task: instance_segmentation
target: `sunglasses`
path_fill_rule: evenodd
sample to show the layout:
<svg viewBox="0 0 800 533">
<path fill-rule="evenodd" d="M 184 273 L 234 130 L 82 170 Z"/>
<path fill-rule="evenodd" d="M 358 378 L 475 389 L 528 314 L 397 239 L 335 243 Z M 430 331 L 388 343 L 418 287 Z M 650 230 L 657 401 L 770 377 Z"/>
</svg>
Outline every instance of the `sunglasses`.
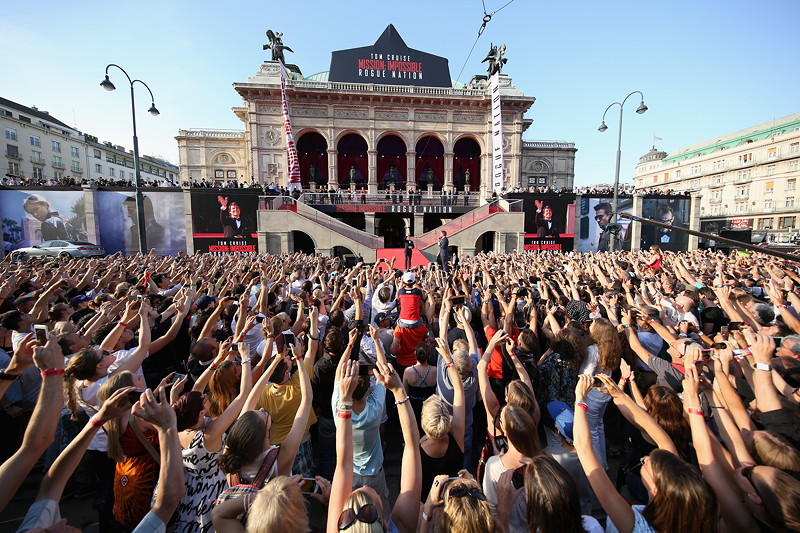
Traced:
<svg viewBox="0 0 800 533">
<path fill-rule="evenodd" d="M 452 497 L 459 498 L 468 496 L 476 499 L 482 501 L 486 501 L 486 496 L 482 492 L 478 491 L 474 491 L 470 489 L 465 486 L 460 486 L 452 489 L 447 493 L 448 497 Z"/>
<path fill-rule="evenodd" d="M 348 529 L 357 521 L 364 523 L 372 524 L 378 520 L 378 511 L 375 505 L 371 504 L 367 504 L 355 511 L 351 508 L 345 509 L 341 514 L 338 521 L 338 530 L 341 531 Z"/>
<path fill-rule="evenodd" d="M 626 468 L 623 471 L 624 475 L 634 471 L 635 470 L 642 467 L 645 463 L 645 460 L 647 456 L 641 458 L 638 462 L 633 465 Z"/>
</svg>

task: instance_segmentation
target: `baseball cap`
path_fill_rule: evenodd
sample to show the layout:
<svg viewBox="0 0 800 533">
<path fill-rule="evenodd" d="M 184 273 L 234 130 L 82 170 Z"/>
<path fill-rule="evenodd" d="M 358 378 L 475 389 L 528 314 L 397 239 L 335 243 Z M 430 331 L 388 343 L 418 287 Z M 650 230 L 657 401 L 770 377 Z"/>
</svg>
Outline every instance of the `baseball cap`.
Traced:
<svg viewBox="0 0 800 533">
<path fill-rule="evenodd" d="M 573 442 L 573 435 L 574 413 L 565 402 L 554 401 L 547 404 L 547 408 L 549 413 L 554 420 L 559 431 L 570 443 Z"/>
<path fill-rule="evenodd" d="M 416 277 L 414 273 L 410 271 L 408 271 L 403 274 L 402 279 L 403 282 L 408 284 L 416 282 Z"/>
<path fill-rule="evenodd" d="M 377 324 L 381 324 L 379 323 L 387 318 L 387 313 L 383 312 L 379 312 L 375 317 L 375 323 Z"/>
<path fill-rule="evenodd" d="M 198 298 L 196 302 L 197 308 L 202 310 L 208 307 L 212 303 L 216 301 L 216 297 L 208 296 L 209 295 L 204 295 Z"/>
<path fill-rule="evenodd" d="M 93 299 L 86 295 L 81 294 L 83 295 L 79 295 L 72 297 L 69 301 L 70 305 L 76 305 L 82 303 L 88 302 L 92 300 Z"/>
</svg>

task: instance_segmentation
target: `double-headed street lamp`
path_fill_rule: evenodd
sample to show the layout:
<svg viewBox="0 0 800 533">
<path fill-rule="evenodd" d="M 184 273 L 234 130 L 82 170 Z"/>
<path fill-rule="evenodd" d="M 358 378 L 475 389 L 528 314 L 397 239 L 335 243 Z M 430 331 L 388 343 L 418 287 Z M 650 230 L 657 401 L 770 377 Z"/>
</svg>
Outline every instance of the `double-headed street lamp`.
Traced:
<svg viewBox="0 0 800 533">
<path fill-rule="evenodd" d="M 123 68 L 115 64 L 109 64 L 105 70 L 105 78 L 100 84 L 105 90 L 112 91 L 116 89 L 115 85 L 109 79 L 108 72 L 110 67 L 115 67 L 121 71 L 127 78 L 130 84 L 131 106 L 133 129 L 133 144 L 135 175 L 135 192 L 139 248 L 141 254 L 147 253 L 143 200 L 143 196 L 141 190 L 141 180 L 136 123 L 134 91 L 134 84 L 138 82 L 144 86 L 148 91 L 151 97 L 151 105 L 148 111 L 151 115 L 156 116 L 160 114 L 154 103 L 154 98 L 152 92 L 145 82 L 137 79 L 133 80 Z"/>
<path fill-rule="evenodd" d="M 625 103 L 630 96 L 637 94 L 641 97 L 640 105 L 636 110 L 636 114 L 642 114 L 648 110 L 648 107 L 644 104 L 643 95 L 640 91 L 633 91 L 625 97 L 622 102 L 615 102 L 609 105 L 604 112 L 601 124 L 597 131 L 604 132 L 608 129 L 605 123 L 605 117 L 608 110 L 615 105 L 619 105 L 619 117 L 618 140 L 616 159 L 616 164 L 612 207 L 613 211 L 609 224 L 613 224 L 612 228 L 616 228 L 618 209 L 618 194 L 620 167 L 623 108 Z M 609 251 L 615 251 L 616 235 L 612 230 L 609 236 Z"/>
</svg>

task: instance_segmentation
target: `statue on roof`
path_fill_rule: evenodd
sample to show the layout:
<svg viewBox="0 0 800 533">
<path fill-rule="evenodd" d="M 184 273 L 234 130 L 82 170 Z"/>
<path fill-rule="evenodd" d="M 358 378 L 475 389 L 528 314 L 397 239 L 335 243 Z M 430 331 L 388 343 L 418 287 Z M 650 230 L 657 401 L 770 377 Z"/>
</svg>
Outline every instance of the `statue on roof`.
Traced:
<svg viewBox="0 0 800 533">
<path fill-rule="evenodd" d="M 507 63 L 507 59 L 503 57 L 506 50 L 506 45 L 504 44 L 497 46 L 490 44 L 490 50 L 486 57 L 482 62 L 486 62 L 489 61 L 489 65 L 487 70 L 490 77 L 495 74 L 500 74 L 502 71 L 503 65 Z"/>
<path fill-rule="evenodd" d="M 292 49 L 282 43 L 282 37 L 283 33 L 275 33 L 271 30 L 267 30 L 266 33 L 270 43 L 263 45 L 263 50 L 271 50 L 272 61 L 279 61 L 285 64 L 284 50 L 294 53 Z"/>
</svg>

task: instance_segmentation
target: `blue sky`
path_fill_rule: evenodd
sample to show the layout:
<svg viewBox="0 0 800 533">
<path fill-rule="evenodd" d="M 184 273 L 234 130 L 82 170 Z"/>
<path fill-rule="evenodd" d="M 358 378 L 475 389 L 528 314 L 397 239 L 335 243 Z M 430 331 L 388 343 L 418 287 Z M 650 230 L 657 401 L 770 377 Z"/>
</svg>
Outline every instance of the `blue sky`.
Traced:
<svg viewBox="0 0 800 533">
<path fill-rule="evenodd" d="M 131 148 L 129 97 L 121 72 L 110 72 L 119 90 L 109 93 L 99 87 L 106 63 L 117 63 L 152 87 L 161 116 L 153 118 L 146 113 L 149 102 L 146 91 L 136 88 L 140 150 L 179 163 L 175 136 L 180 128 L 243 129 L 231 109 L 242 103 L 232 84 L 255 74 L 268 53 L 262 50 L 267 29 L 284 32 L 283 42 L 295 50 L 286 57 L 307 75 L 329 69 L 330 51 L 369 45 L 392 23 L 410 47 L 449 58 L 451 77 L 456 78 L 476 37 L 483 14 L 482 0 L 381 2 L 218 2 L 86 1 L 69 3 L 48 1 L 9 3 L 4 9 L 0 46 L 0 95 L 28 106 L 35 105 L 85 132 Z M 605 134 L 596 131 L 606 106 L 635 90 L 643 91 L 649 112 L 637 116 L 635 96 L 626 103 L 622 147 L 621 182 L 630 182 L 637 159 L 651 148 L 654 134 L 664 139 L 656 146 L 668 151 L 799 111 L 800 63 L 799 1 L 795 0 L 631 2 L 621 1 L 540 2 L 515 0 L 492 18 L 465 67 L 460 82 L 486 70 L 481 63 L 491 42 L 507 44 L 506 70 L 518 88 L 538 99 L 527 115 L 535 121 L 523 137 L 527 140 L 565 140 L 577 143 L 576 185 L 588 185 L 613 180 L 618 115 L 612 111 Z M 488 13 L 501 7 L 506 1 L 484 0 Z"/>
</svg>

